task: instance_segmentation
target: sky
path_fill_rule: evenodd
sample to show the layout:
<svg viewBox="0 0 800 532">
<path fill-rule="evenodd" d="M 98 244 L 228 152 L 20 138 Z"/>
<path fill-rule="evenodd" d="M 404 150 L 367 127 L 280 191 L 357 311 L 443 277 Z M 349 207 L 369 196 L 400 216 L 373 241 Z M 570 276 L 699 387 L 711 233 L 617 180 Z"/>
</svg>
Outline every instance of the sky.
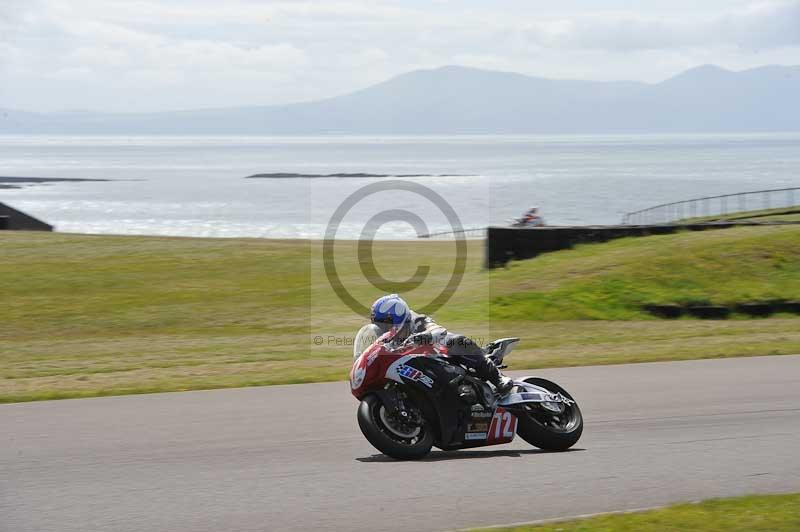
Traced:
<svg viewBox="0 0 800 532">
<path fill-rule="evenodd" d="M 395 0 L 280 0 L 0 0 L 0 108 L 40 111 L 152 111 L 291 103 L 330 97 L 359 89 L 411 70 L 454 64 L 555 78 L 657 82 L 700 64 L 714 64 L 736 71 L 768 64 L 800 65 L 800 0 L 591 0 Z"/>
</svg>

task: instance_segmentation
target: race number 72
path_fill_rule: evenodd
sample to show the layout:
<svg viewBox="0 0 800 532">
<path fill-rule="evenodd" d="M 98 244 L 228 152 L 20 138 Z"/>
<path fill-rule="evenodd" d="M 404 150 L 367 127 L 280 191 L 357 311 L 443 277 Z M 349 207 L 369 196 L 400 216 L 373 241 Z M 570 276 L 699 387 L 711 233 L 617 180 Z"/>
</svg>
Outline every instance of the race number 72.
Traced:
<svg viewBox="0 0 800 532">
<path fill-rule="evenodd" d="M 514 434 L 514 419 L 511 413 L 507 411 L 496 411 L 493 416 L 494 420 L 493 427 L 494 425 L 494 439 L 501 439 L 501 433 L 502 435 L 502 439 L 512 438 Z"/>
</svg>

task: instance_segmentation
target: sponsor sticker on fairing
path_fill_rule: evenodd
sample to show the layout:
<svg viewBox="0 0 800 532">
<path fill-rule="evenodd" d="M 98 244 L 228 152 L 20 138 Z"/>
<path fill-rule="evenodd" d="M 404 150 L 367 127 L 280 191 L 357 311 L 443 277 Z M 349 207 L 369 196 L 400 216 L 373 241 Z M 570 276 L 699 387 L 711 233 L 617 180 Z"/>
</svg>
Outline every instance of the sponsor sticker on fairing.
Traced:
<svg viewBox="0 0 800 532">
<path fill-rule="evenodd" d="M 410 380 L 420 382 L 427 387 L 432 388 L 433 386 L 433 381 L 430 377 L 426 375 L 421 371 L 417 369 L 404 364 L 397 367 L 397 371 L 400 376 L 410 379 Z"/>
<path fill-rule="evenodd" d="M 492 417 L 492 411 L 487 410 L 480 404 L 475 404 L 471 406 L 471 418 L 488 418 Z"/>
<path fill-rule="evenodd" d="M 541 394 L 537 393 L 521 393 L 520 396 L 521 396 L 521 400 L 533 400 L 537 401 L 541 399 L 542 398 Z"/>
<path fill-rule="evenodd" d="M 466 433 L 465 436 L 465 440 L 485 440 L 487 437 L 487 433 L 483 432 L 484 433 Z"/>
</svg>

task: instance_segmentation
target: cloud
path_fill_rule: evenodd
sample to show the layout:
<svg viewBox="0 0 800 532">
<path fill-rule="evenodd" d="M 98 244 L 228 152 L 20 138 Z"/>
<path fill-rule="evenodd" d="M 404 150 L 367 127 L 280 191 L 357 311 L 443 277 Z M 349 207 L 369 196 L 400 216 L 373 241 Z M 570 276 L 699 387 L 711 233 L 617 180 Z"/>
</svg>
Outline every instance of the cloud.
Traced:
<svg viewBox="0 0 800 532">
<path fill-rule="evenodd" d="M 173 83 L 175 72 L 197 73 L 202 72 L 214 72 L 223 75 L 232 71 L 251 69 L 271 72 L 280 77 L 286 77 L 286 73 L 307 67 L 310 59 L 303 50 L 289 43 L 281 43 L 254 45 L 241 45 L 223 41 L 216 41 L 199 38 L 179 39 L 159 34 L 132 29 L 112 23 L 68 18 L 61 21 L 60 28 L 77 44 L 76 48 L 57 56 L 59 69 L 72 70 L 85 67 L 111 70 L 128 69 L 143 72 L 142 78 L 149 76 L 153 79 L 152 72 L 169 71 L 173 73 L 169 78 Z"/>
<path fill-rule="evenodd" d="M 714 0 L 703 8 L 689 8 L 688 0 L 639 0 L 636 12 L 576 6 L 578 2 L 532 3 L 528 0 L 498 0 L 494 2 L 432 2 L 420 0 L 229 0 L 0 0 L 0 106 L 15 105 L 34 109 L 80 107 L 156 109 L 179 107 L 282 103 L 342 94 L 412 69 L 461 64 L 547 76 L 592 79 L 662 79 L 699 62 L 744 68 L 772 60 L 800 63 L 800 0 L 755 1 L 742 7 L 721 9 L 724 0 Z"/>
<path fill-rule="evenodd" d="M 726 15 L 715 21 L 712 31 L 716 31 L 730 42 L 743 47 L 769 48 L 774 47 L 800 45 L 800 0 L 795 1 L 755 3 L 742 10 Z"/>
<path fill-rule="evenodd" d="M 748 48 L 758 48 L 800 45 L 800 0 L 774 2 L 761 2 L 717 16 L 696 20 L 684 18 L 672 19 L 649 17 L 627 13 L 608 15 L 580 16 L 539 22 L 529 25 L 524 32 L 528 38 L 537 45 L 549 48 L 626 51 L 705 46 L 724 44 Z"/>
<path fill-rule="evenodd" d="M 32 7 L 31 4 L 35 3 L 35 2 L 23 0 L 5 0 L 0 3 L 0 25 L 7 28 L 24 16 Z"/>
<path fill-rule="evenodd" d="M 2 0 L 0 3 L 0 43 L 8 43 L 14 40 L 20 26 L 24 25 L 29 18 L 31 14 L 41 7 L 39 0 Z M 4 56 L 0 55 L 0 59 Z"/>
<path fill-rule="evenodd" d="M 291 19 L 307 22 L 315 19 L 330 23 L 344 20 L 385 21 L 397 17 L 405 18 L 420 11 L 385 4 L 381 2 L 328 0 L 322 1 L 305 1 L 301 0 L 269 2 L 233 0 L 226 2 L 195 1 L 190 3 L 175 1 L 169 2 L 141 0 L 120 2 L 105 0 L 84 0 L 77 6 L 65 0 L 50 0 L 51 11 L 71 12 L 76 15 L 80 13 L 102 21 L 133 25 L 165 25 L 169 24 L 184 25 L 209 23 L 223 25 L 237 24 L 242 25 L 262 24 L 271 22 L 278 23 Z"/>
</svg>

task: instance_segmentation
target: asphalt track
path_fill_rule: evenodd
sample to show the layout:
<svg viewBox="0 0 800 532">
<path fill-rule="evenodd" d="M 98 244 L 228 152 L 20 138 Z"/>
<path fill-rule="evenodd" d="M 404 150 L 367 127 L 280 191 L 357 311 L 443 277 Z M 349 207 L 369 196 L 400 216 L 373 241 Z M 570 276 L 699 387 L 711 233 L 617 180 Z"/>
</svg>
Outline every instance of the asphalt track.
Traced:
<svg viewBox="0 0 800 532">
<path fill-rule="evenodd" d="M 441 530 L 551 518 L 750 493 L 800 491 L 800 355 L 548 370 L 536 372 L 560 382 L 580 401 L 586 420 L 585 433 L 574 452 L 540 453 L 519 440 L 510 445 L 461 452 L 434 452 L 428 460 L 414 463 L 392 461 L 379 456 L 362 437 L 355 422 L 356 403 L 345 383 L 287 386 L 0 405 L 0 531 L 131 531 L 400 530 Z"/>
</svg>

